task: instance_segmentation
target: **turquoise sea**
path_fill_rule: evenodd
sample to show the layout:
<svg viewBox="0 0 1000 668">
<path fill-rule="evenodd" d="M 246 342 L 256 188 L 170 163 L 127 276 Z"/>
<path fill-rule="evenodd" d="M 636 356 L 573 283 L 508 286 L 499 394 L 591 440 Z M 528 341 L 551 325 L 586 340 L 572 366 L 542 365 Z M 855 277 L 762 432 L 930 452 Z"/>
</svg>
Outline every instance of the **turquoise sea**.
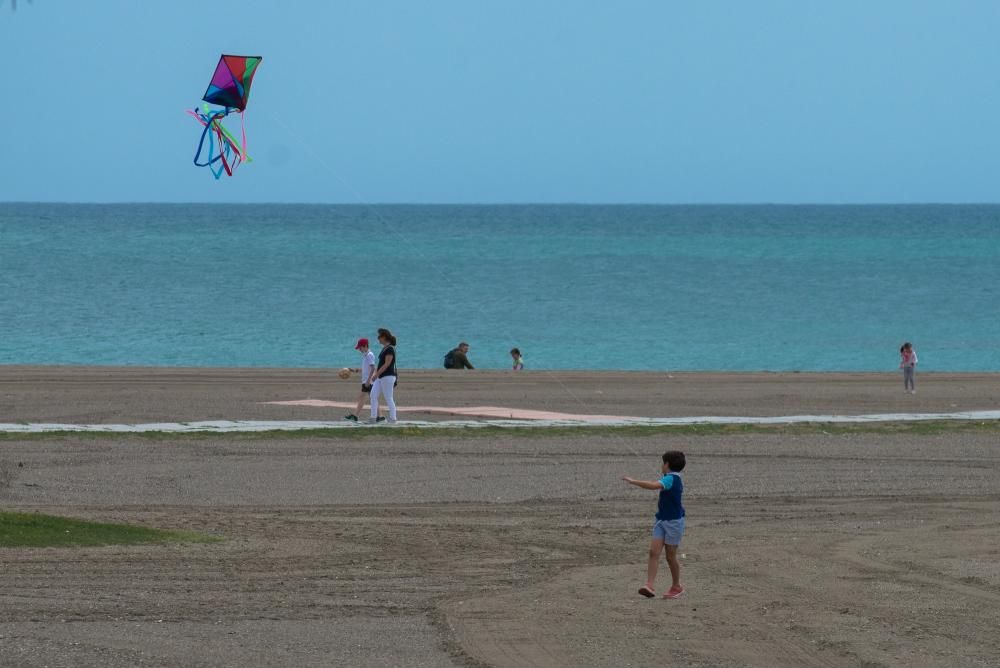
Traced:
<svg viewBox="0 0 1000 668">
<path fill-rule="evenodd" d="M 403 367 L 439 367 L 443 354 L 461 339 L 472 344 L 471 359 L 481 367 L 507 367 L 509 348 L 519 345 L 530 368 L 693 370 L 894 370 L 902 340 L 914 342 L 924 370 L 1000 371 L 1000 206 L 561 206 L 94 205 L 0 204 L 0 363 L 324 367 L 354 363 L 353 341 L 387 325 L 397 334 Z"/>
</svg>

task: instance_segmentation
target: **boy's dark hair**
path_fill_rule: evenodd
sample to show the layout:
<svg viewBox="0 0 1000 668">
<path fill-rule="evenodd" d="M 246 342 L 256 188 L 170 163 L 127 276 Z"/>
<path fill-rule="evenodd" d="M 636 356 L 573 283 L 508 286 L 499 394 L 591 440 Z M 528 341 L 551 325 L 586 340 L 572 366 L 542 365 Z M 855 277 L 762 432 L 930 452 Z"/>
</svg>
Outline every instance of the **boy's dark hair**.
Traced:
<svg viewBox="0 0 1000 668">
<path fill-rule="evenodd" d="M 518 347 L 517 349 L 516 347 L 511 349 L 510 353 L 519 355 L 522 353 L 521 352 Z"/>
<path fill-rule="evenodd" d="M 671 471 L 676 472 L 680 472 L 685 468 L 686 460 L 684 453 L 680 451 L 667 451 L 662 458 L 664 463 L 668 464 Z"/>
<path fill-rule="evenodd" d="M 901 346 L 900 351 L 901 353 L 908 349 L 912 348 L 912 344 L 910 342 L 906 342 Z"/>
</svg>

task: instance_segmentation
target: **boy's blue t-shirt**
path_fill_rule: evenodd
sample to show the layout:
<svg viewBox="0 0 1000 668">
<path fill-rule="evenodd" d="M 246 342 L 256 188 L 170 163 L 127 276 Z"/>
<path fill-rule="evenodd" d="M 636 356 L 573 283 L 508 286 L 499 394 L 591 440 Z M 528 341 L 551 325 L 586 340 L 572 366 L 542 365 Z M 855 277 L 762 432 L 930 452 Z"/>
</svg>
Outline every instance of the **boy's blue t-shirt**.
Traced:
<svg viewBox="0 0 1000 668">
<path fill-rule="evenodd" d="M 678 473 L 671 472 L 664 475 L 659 481 L 664 487 L 659 493 L 658 510 L 655 517 L 659 521 L 666 521 L 680 519 L 686 515 L 681 500 L 683 489 L 683 481 Z"/>
</svg>

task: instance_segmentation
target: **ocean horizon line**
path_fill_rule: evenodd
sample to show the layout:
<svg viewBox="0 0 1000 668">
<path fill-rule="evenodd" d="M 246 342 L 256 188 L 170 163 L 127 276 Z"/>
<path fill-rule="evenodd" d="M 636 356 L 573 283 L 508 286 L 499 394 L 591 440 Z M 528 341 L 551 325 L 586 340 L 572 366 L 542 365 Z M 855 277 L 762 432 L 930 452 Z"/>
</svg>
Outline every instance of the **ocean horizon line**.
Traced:
<svg viewBox="0 0 1000 668">
<path fill-rule="evenodd" d="M 137 201 L 117 200 L 112 201 L 92 200 L 88 201 L 24 200 L 0 200 L 0 205 L 109 206 L 133 206 L 142 205 L 171 206 L 275 206 L 404 207 L 633 207 L 832 207 L 855 208 L 866 207 L 933 207 L 1000 206 L 1000 201 L 969 201 L 849 202 L 783 202 L 779 201 L 717 202 L 628 202 L 548 201 L 474 202 L 423 202 L 391 201 L 369 202 L 360 201 L 342 202 L 268 201 L 223 201 L 219 200 L 205 201 Z"/>
</svg>

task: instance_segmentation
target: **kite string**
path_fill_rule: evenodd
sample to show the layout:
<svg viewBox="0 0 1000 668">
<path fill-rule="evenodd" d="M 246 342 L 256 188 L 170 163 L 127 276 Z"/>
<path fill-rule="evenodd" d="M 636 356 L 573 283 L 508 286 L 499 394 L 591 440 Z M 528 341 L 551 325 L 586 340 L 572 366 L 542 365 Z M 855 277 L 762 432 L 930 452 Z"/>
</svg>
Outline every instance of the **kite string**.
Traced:
<svg viewBox="0 0 1000 668">
<path fill-rule="evenodd" d="M 321 166 L 346 188 L 352 195 L 358 204 L 365 206 L 382 225 L 386 229 L 397 236 L 402 241 L 406 241 L 404 236 L 395 231 L 386 219 L 380 214 L 376 208 L 364 199 L 359 191 L 350 183 L 345 180 L 325 159 L 322 155 L 312 150 L 300 135 L 279 117 L 269 113 L 269 115 L 291 134 L 296 141 L 319 162 Z M 555 380 L 567 394 L 583 407 L 590 409 L 594 408 L 590 403 L 583 400 L 570 390 L 568 386 L 558 377 L 554 376 Z M 442 277 L 447 280 L 452 278 L 439 269 L 437 264 L 430 262 L 430 266 L 437 268 Z M 551 376 L 552 372 L 544 368 L 539 371 Z M 411 247 L 418 248 L 415 244 Z"/>
<path fill-rule="evenodd" d="M 363 198 L 359 190 L 341 176 L 326 160 L 321 154 L 313 150 L 298 133 L 281 118 L 270 112 L 266 112 L 270 117 L 286 130 L 299 145 L 308 153 L 336 180 L 354 197 L 356 203 L 367 208 L 384 229 L 393 234 L 402 242 L 407 242 L 406 238 L 392 227 L 375 206 Z M 579 405 L 585 408 L 593 414 L 595 407 L 575 394 L 558 375 L 547 369 L 539 369 L 548 379 L 558 384 L 563 391 Z M 434 267 L 446 281 L 451 279 L 435 262 L 428 262 L 429 266 Z M 641 459 L 645 457 L 639 453 L 625 440 L 625 444 L 629 451 L 636 457 Z M 410 244 L 410 248 L 419 248 L 419 244 Z"/>
<path fill-rule="evenodd" d="M 244 110 L 240 112 L 241 124 L 241 130 L 242 142 L 241 144 L 243 160 L 248 163 L 253 161 L 248 154 L 247 145 L 247 139 L 245 125 L 245 117 L 246 111 Z"/>
</svg>

